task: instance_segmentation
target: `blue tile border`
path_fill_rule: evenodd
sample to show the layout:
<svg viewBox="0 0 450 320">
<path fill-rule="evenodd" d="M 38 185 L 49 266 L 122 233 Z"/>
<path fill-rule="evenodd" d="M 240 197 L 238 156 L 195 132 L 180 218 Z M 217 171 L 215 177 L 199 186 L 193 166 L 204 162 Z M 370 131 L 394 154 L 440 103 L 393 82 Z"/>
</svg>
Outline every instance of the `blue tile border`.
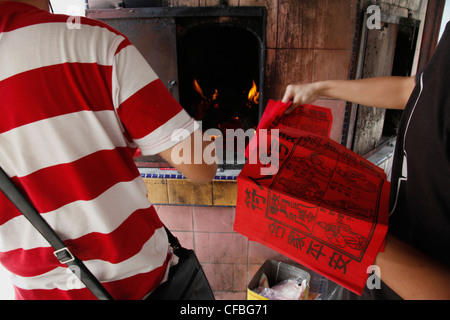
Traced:
<svg viewBox="0 0 450 320">
<path fill-rule="evenodd" d="M 158 168 L 138 168 L 142 178 L 159 179 L 177 179 L 183 180 L 187 179 L 181 174 L 177 171 L 167 170 L 162 170 Z M 217 173 L 213 180 L 228 181 L 236 181 L 239 174 L 241 170 L 225 170 Z"/>
</svg>

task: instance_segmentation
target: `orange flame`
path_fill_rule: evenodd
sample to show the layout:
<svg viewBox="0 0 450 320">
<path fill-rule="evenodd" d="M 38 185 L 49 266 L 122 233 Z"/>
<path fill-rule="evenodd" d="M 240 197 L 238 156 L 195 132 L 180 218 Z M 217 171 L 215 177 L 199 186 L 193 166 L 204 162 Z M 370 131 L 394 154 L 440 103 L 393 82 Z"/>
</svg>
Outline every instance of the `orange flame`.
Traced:
<svg viewBox="0 0 450 320">
<path fill-rule="evenodd" d="M 194 79 L 194 87 L 197 93 L 199 93 L 202 98 L 206 100 L 210 100 L 214 101 L 217 100 L 218 95 L 218 91 L 216 88 L 215 91 L 212 95 L 212 99 L 207 99 L 203 92 L 196 79 Z"/>
<path fill-rule="evenodd" d="M 218 95 L 218 91 L 216 88 L 215 91 L 213 95 L 212 94 L 212 99 L 213 101 L 217 100 Z"/>
<path fill-rule="evenodd" d="M 259 92 L 257 91 L 257 87 L 254 81 L 253 80 L 253 85 L 248 94 L 248 101 L 252 103 L 258 104 L 259 102 Z"/>
<path fill-rule="evenodd" d="M 200 94 L 203 99 L 207 100 L 208 99 L 204 96 L 203 92 L 196 79 L 194 79 L 194 87 L 196 91 Z"/>
</svg>

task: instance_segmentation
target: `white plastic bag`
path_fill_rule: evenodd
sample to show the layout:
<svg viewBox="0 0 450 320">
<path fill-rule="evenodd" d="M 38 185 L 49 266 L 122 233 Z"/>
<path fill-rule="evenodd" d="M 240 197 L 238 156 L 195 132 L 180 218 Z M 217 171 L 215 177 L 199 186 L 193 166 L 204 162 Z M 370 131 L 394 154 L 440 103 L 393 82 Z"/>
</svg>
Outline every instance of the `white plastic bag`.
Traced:
<svg viewBox="0 0 450 320">
<path fill-rule="evenodd" d="M 292 279 L 288 279 L 279 283 L 271 288 L 265 288 L 261 291 L 260 295 L 271 300 L 301 300 L 307 286 L 307 282 L 305 278 L 300 285 L 297 281 Z"/>
</svg>

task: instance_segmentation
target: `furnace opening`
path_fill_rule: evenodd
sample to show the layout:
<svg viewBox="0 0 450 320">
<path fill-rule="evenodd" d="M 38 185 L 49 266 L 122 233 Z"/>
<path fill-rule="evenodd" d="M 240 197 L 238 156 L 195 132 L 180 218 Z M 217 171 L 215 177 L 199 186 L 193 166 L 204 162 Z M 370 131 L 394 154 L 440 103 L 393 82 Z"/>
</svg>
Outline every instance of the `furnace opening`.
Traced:
<svg viewBox="0 0 450 320">
<path fill-rule="evenodd" d="M 226 129 L 241 129 L 245 131 L 249 129 L 256 129 L 259 119 L 260 97 L 260 44 L 256 36 L 251 32 L 242 28 L 230 26 L 202 26 L 190 30 L 177 40 L 178 71 L 180 103 L 192 117 L 202 121 L 202 129 L 220 129 L 226 145 Z M 235 152 L 243 152 L 243 150 L 235 150 Z"/>
<path fill-rule="evenodd" d="M 251 32 L 236 27 L 210 27 L 193 30 L 178 40 L 178 58 L 180 89 L 180 101 L 184 108 L 195 118 L 202 121 L 204 129 L 216 128 L 221 130 L 225 128 L 255 128 L 258 122 L 259 92 L 260 88 L 256 85 L 259 81 L 259 45 L 257 40 Z"/>
</svg>

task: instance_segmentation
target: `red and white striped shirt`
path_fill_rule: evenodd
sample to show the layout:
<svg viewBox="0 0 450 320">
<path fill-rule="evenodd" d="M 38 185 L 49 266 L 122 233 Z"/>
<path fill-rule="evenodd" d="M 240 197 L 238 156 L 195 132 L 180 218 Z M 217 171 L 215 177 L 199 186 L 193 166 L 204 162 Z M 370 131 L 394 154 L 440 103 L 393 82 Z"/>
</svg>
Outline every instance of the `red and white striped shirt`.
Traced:
<svg viewBox="0 0 450 320">
<path fill-rule="evenodd" d="M 147 197 L 145 185 L 133 161 L 134 152 L 138 146 L 144 155 L 156 154 L 173 146 L 177 141 L 170 140 L 173 131 L 179 129 L 195 130 L 195 122 L 170 95 L 157 76 L 136 49 L 123 35 L 99 21 L 83 18 L 79 29 L 67 28 L 68 16 L 54 15 L 26 4 L 0 1 L 0 164 L 7 173 L 64 241 L 70 250 L 80 258 L 116 299 L 141 299 L 159 284 L 165 272 L 168 258 L 168 242 L 162 224 Z M 89 290 L 75 280 L 73 274 L 54 257 L 53 250 L 47 242 L 8 200 L 0 192 L 0 261 L 11 273 L 17 299 L 95 299 Z"/>
</svg>

